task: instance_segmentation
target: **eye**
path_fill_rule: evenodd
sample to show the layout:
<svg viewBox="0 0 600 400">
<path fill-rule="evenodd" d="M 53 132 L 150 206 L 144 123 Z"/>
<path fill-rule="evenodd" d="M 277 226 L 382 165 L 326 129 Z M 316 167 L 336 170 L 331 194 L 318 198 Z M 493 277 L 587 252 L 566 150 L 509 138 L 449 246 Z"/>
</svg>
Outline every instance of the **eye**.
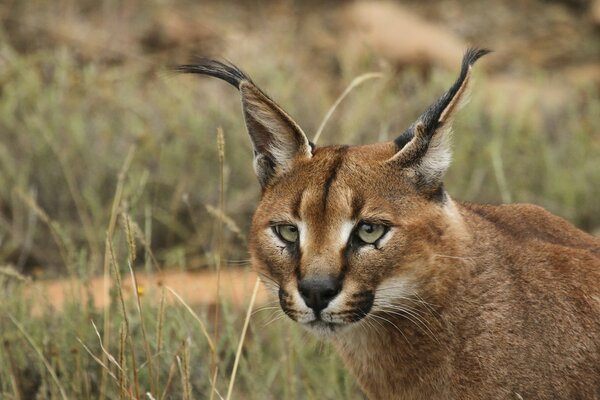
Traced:
<svg viewBox="0 0 600 400">
<path fill-rule="evenodd" d="M 373 244 L 378 240 L 386 233 L 388 228 L 384 225 L 367 223 L 361 223 L 356 230 L 356 234 L 361 241 L 368 244 Z"/>
<path fill-rule="evenodd" d="M 275 232 L 279 237 L 279 238 L 288 243 L 295 243 L 298 239 L 299 234 L 298 229 L 295 225 L 277 225 L 273 227 Z"/>
</svg>

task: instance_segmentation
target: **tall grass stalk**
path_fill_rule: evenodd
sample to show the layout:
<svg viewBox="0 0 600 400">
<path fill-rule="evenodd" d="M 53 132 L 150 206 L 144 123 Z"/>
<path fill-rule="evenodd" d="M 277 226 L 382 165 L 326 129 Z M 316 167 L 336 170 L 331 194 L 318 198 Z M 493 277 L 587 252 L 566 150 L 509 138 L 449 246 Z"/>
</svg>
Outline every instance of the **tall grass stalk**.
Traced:
<svg viewBox="0 0 600 400">
<path fill-rule="evenodd" d="M 150 375 L 150 385 L 152 394 L 158 394 L 157 382 L 158 380 L 153 364 L 153 356 L 151 351 L 143 315 L 142 306 L 140 299 L 140 288 L 135 271 L 132 267 L 135 261 L 136 255 L 135 237 L 132 232 L 130 221 L 128 214 L 123 213 L 123 219 L 128 245 L 128 265 L 131 278 L 136 306 L 140 317 L 140 325 L 142 333 L 143 346 L 146 354 L 147 362 Z"/>
<path fill-rule="evenodd" d="M 246 334 L 248 327 L 252 314 L 252 312 L 258 291 L 260 283 L 260 279 L 258 277 L 255 282 L 254 288 L 252 294 L 247 310 L 245 319 L 244 324 L 240 338 L 235 357 L 234 364 L 229 383 L 227 395 L 225 400 L 230 400 L 232 395 L 234 385 L 236 377 L 237 370 L 241 356 L 242 351 Z"/>
<path fill-rule="evenodd" d="M 163 341 L 163 329 L 165 313 L 165 288 L 161 286 L 160 297 L 160 302 L 157 314 L 156 339 L 156 368 L 159 372 L 161 368 L 162 355 Z M 160 386 L 161 379 L 160 378 L 160 374 L 157 374 L 157 386 Z M 158 396 L 158 392 L 156 395 Z"/>
<path fill-rule="evenodd" d="M 372 72 L 363 74 L 353 79 L 349 85 L 335 101 L 329 109 L 325 115 L 322 121 L 317 130 L 313 139 L 313 143 L 316 144 L 322 133 L 327 123 L 337 108 L 346 97 L 348 95 L 357 87 L 362 84 L 362 83 L 371 79 L 384 77 L 382 73 L 374 73 Z"/>
<path fill-rule="evenodd" d="M 217 249 L 215 263 L 217 278 L 217 285 L 215 297 L 214 326 L 214 337 L 217 347 L 219 343 L 219 329 L 220 325 L 219 321 L 220 313 L 221 265 L 223 257 L 223 224 L 222 219 L 217 219 Z M 219 211 L 223 216 L 225 213 L 225 184 L 224 179 L 225 151 L 225 141 L 223 129 L 219 127 L 216 134 L 217 144 L 217 150 L 219 166 Z M 212 362 L 212 373 L 213 379 L 211 391 L 211 400 L 213 397 L 218 377 L 218 364 L 219 366 L 218 352 L 215 350 Z"/>
<path fill-rule="evenodd" d="M 126 177 L 136 151 L 136 145 L 131 145 L 120 170 L 117 177 L 117 181 L 115 193 L 113 200 L 109 222 L 106 234 L 106 239 L 103 274 L 104 278 L 103 283 L 104 289 L 104 293 L 109 293 L 110 285 L 110 267 L 114 254 L 111 256 L 112 239 L 115 231 L 120 206 Z M 110 313 L 111 307 L 104 307 L 104 343 L 107 348 L 110 344 Z M 100 400 L 104 400 L 106 396 L 106 389 L 107 369 L 102 367 L 101 374 L 100 387 L 99 396 Z M 102 358 L 103 364 L 106 364 L 106 356 L 103 352 Z M 135 366 L 133 366 L 135 373 Z"/>
</svg>

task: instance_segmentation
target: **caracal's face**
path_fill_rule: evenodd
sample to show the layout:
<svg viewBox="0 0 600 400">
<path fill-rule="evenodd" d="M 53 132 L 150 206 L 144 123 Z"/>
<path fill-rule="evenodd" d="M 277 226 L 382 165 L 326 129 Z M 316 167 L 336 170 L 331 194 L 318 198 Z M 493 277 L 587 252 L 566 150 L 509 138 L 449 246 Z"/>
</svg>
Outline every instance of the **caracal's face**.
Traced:
<svg viewBox="0 0 600 400">
<path fill-rule="evenodd" d="M 358 147 L 343 146 L 315 148 L 298 124 L 242 71 L 234 65 L 208 59 L 199 59 L 198 63 L 180 66 L 179 71 L 212 76 L 228 82 L 240 90 L 245 121 L 254 152 L 254 169 L 264 193 L 253 220 L 250 247 L 254 267 L 265 283 L 279 298 L 282 309 L 289 317 L 316 332 L 326 334 L 343 332 L 364 322 L 379 324 L 389 316 L 410 310 L 406 306 L 398 307 L 401 302 L 419 297 L 419 286 L 428 281 L 427 268 L 450 224 L 457 224 L 455 209 L 443 189 L 442 180 L 450 161 L 449 133 L 453 116 L 465 99 L 473 63 L 489 51 L 483 49 L 469 49 L 465 54 L 459 76 L 450 89 L 427 109 L 409 128 L 392 142 Z"/>
<path fill-rule="evenodd" d="M 436 237 L 443 227 L 444 200 L 435 196 L 444 196 L 443 192 L 424 194 L 416 191 L 410 181 L 411 177 L 385 164 L 396 150 L 392 143 L 358 147 L 330 147 L 318 148 L 311 159 L 299 162 L 266 189 L 254 217 L 252 230 L 251 251 L 254 266 L 267 286 L 279 299 L 282 310 L 291 318 L 316 333 L 329 334 L 341 332 L 364 323 L 377 323 L 378 314 L 393 313 L 397 301 L 418 296 L 419 266 L 426 249 L 421 249 L 427 237 Z"/>
</svg>

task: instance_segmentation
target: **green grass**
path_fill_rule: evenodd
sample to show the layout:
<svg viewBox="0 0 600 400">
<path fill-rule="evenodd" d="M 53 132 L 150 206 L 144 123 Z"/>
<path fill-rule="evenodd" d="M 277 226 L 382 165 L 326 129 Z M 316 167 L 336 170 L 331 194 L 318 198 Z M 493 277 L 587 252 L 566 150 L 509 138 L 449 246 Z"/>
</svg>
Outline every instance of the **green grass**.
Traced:
<svg viewBox="0 0 600 400">
<path fill-rule="evenodd" d="M 98 398 L 102 390 L 107 398 L 144 396 L 150 390 L 154 398 L 210 398 L 213 355 L 196 317 L 178 302 L 161 303 L 162 293 L 147 293 L 141 297 L 141 312 L 133 299 L 121 303 L 115 269 L 128 281 L 130 263 L 136 270 L 213 268 L 221 259 L 224 267 L 247 259 L 244 240 L 205 207 L 224 208 L 227 215 L 245 232 L 260 193 L 251 167 L 251 149 L 244 130 L 237 92 L 223 83 L 170 74 L 161 58 L 130 58 L 116 63 L 83 59 L 75 49 L 60 45 L 17 52 L 3 33 L 0 42 L 0 266 L 35 276 L 72 276 L 87 282 L 93 275 L 112 274 L 112 302 L 108 311 L 95 310 L 75 292 L 62 313 L 47 307 L 44 293 L 25 294 L 28 283 L 18 279 L 19 275 L 0 271 L 0 399 L 23 399 Z M 579 87 L 557 112 L 534 99 L 515 110 L 508 95 L 486 89 L 493 78 L 478 71 L 472 100 L 455 122 L 454 159 L 445 187 L 455 199 L 497 203 L 504 201 L 537 203 L 591 232 L 600 228 L 600 131 L 597 124 L 600 107 L 598 91 Z M 240 399 L 317 398 L 362 398 L 329 345 L 318 343 L 285 318 L 271 322 L 271 309 L 253 316 L 242 354 L 232 397 Z M 395 74 L 383 67 L 384 78 L 363 83 L 345 99 L 326 126 L 319 143 L 367 143 L 394 138 L 454 80 L 454 73 L 433 70 L 428 81 L 411 69 Z M 342 65 L 338 76 L 317 73 L 295 50 L 293 40 L 286 38 L 281 50 L 258 59 L 248 52 L 236 59 L 272 97 L 294 116 L 312 137 L 328 108 L 356 75 L 373 70 L 376 60 L 370 56 L 360 65 Z M 218 349 L 218 394 L 226 395 L 246 312 L 223 301 L 220 305 L 220 337 L 214 338 L 213 308 L 194 307 L 194 313 L 206 326 Z M 222 126 L 225 140 L 224 178 L 221 183 L 217 132 Z M 115 362 L 104 369 L 94 357 L 106 363 L 93 323 Z M 115 258 L 106 249 L 107 231 Z M 534 79 L 549 85 L 550 79 L 542 75 Z M 129 167 L 119 174 L 129 156 Z M 264 49 L 273 45 L 265 38 Z"/>
<path fill-rule="evenodd" d="M 103 369 L 91 354 L 101 360 L 102 350 L 92 322 L 98 329 L 99 336 L 103 336 L 103 313 L 91 310 L 86 304 L 71 303 L 62 313 L 48 312 L 39 317 L 32 317 L 30 311 L 31 303 L 23 303 L 22 288 L 17 284 L 1 280 L 4 288 L 0 332 L 4 346 L 0 354 L 0 394 L 3 399 L 28 399 L 32 398 L 61 399 L 61 389 L 69 399 L 99 398 Z M 105 390 L 106 399 L 140 397 L 151 391 L 155 398 L 185 398 L 184 389 L 189 385 L 193 398 L 208 398 L 211 388 L 211 356 L 207 342 L 195 318 L 180 304 L 172 303 L 161 308 L 159 300 L 163 294 L 149 292 L 142 297 L 142 315 L 132 303 L 126 304 L 127 323 L 122 312 L 115 307 L 108 327 L 111 345 L 106 347 L 116 362 L 109 367 L 115 376 L 107 378 Z M 257 313 L 251 323 L 233 392 L 233 398 L 279 399 L 286 398 L 359 398 L 357 390 L 328 346 L 323 346 L 312 340 L 289 322 L 280 320 L 267 325 L 271 311 Z M 223 328 L 218 345 L 219 373 L 216 389 L 224 398 L 227 391 L 232 367 L 243 321 L 242 309 L 239 314 L 224 303 Z M 147 333 L 147 341 L 153 365 L 151 372 L 145 350 L 142 325 Z M 210 322 L 207 310 L 198 310 L 198 317 Z M 127 339 L 121 340 L 122 329 L 128 329 Z M 35 296 L 30 301 L 43 301 L 43 296 Z M 53 379 L 49 371 L 56 375 L 61 388 Z M 133 356 L 138 370 L 134 375 Z"/>
</svg>

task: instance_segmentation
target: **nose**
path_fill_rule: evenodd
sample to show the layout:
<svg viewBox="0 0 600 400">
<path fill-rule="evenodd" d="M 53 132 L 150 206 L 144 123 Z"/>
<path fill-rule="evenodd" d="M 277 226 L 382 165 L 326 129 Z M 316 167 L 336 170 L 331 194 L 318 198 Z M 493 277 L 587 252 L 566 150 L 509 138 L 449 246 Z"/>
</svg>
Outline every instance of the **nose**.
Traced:
<svg viewBox="0 0 600 400">
<path fill-rule="evenodd" d="M 300 281 L 298 286 L 300 294 L 304 300 L 307 306 L 314 310 L 314 312 L 318 315 L 342 289 L 342 280 L 328 276 L 323 276 L 313 277 L 315 276 L 305 278 Z"/>
</svg>

